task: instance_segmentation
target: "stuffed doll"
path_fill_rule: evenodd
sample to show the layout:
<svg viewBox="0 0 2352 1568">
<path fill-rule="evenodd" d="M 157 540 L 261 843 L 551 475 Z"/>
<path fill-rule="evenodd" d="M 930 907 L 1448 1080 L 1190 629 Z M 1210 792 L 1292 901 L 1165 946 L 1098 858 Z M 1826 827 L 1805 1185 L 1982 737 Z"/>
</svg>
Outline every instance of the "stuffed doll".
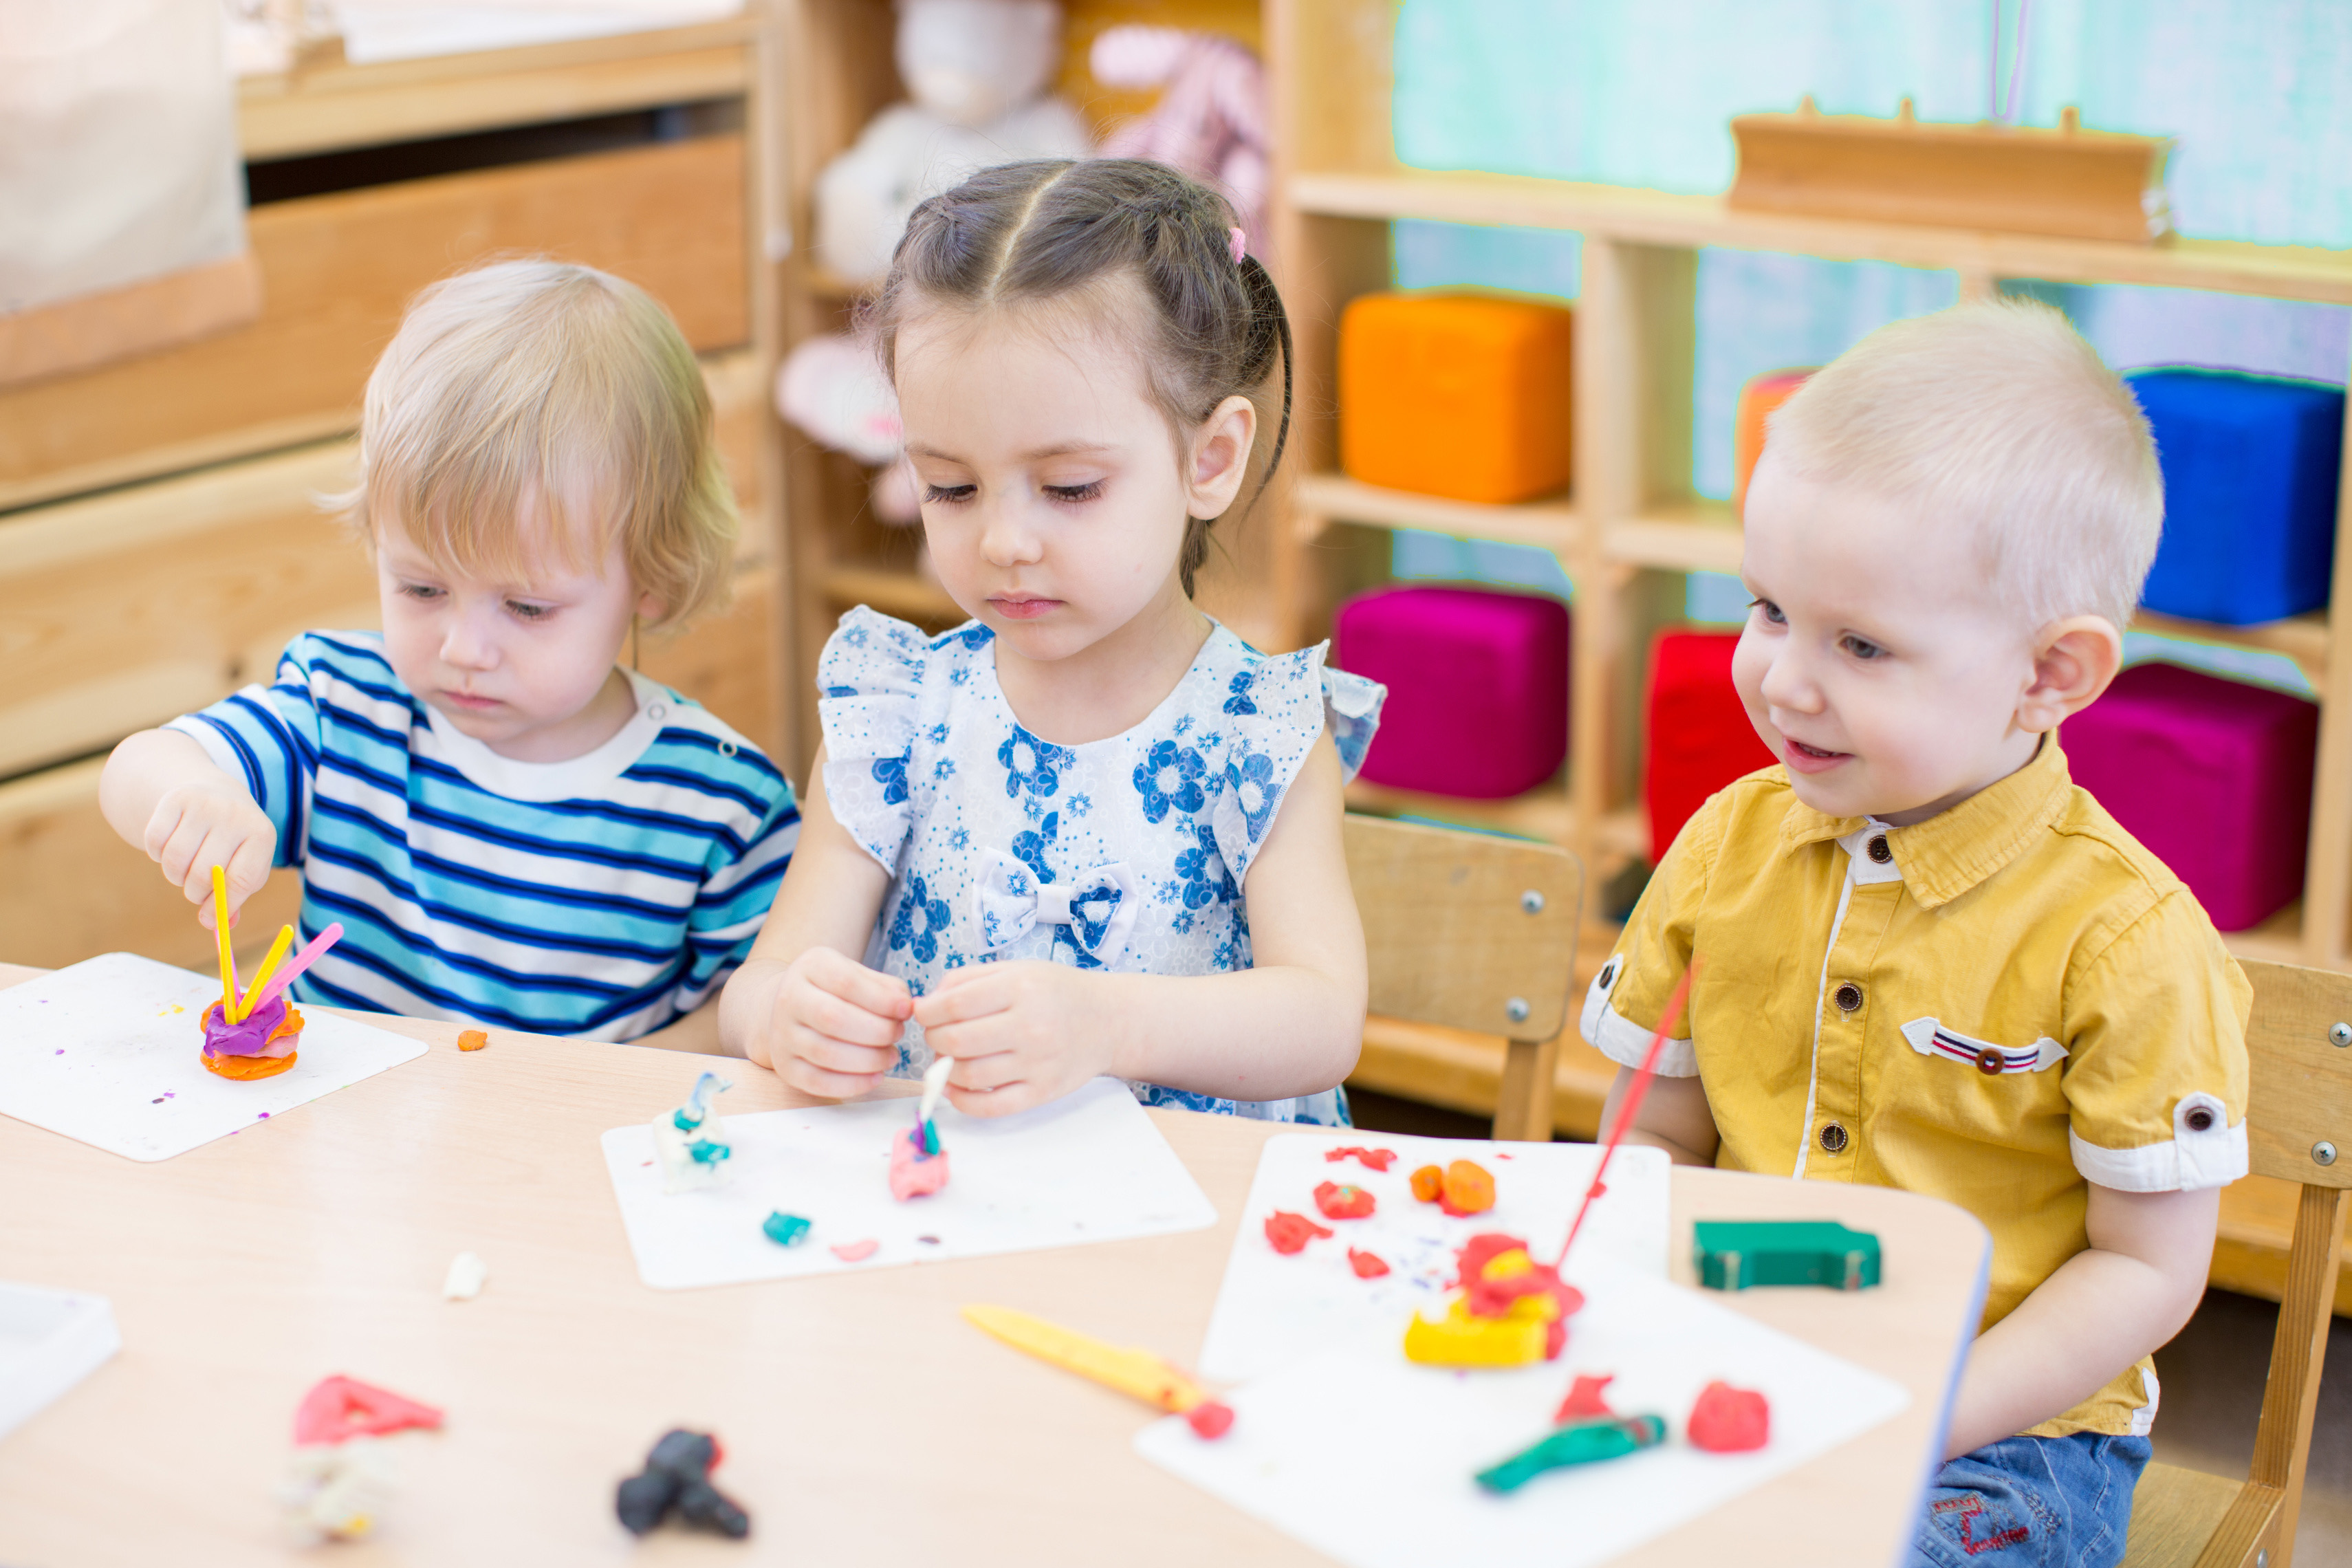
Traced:
<svg viewBox="0 0 2352 1568">
<path fill-rule="evenodd" d="M 1166 87 L 1151 112 L 1111 129 L 1100 151 L 1105 157 L 1140 158 L 1164 162 L 1221 189 L 1234 205 L 1252 249 L 1263 258 L 1266 240 L 1265 205 L 1268 186 L 1268 119 L 1262 64 L 1248 49 L 1224 36 L 1132 24 L 1106 29 L 1093 43 L 1089 60 L 1094 77 L 1107 85 L 1131 88 Z"/>
<path fill-rule="evenodd" d="M 895 59 L 910 100 L 886 108 L 819 177 L 815 193 L 815 252 L 821 263 L 855 285 L 878 284 L 914 205 L 983 166 L 1031 158 L 1089 156 L 1093 149 L 1085 124 L 1070 104 L 1044 91 L 1059 64 L 1061 12 L 1053 0 L 899 0 Z"/>
</svg>

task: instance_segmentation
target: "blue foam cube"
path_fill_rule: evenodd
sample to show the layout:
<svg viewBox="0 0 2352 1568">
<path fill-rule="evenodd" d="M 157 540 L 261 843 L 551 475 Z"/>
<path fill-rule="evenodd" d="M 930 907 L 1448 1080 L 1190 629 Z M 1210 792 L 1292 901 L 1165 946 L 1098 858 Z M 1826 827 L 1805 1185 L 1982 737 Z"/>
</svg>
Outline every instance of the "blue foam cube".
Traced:
<svg viewBox="0 0 2352 1568">
<path fill-rule="evenodd" d="M 2345 414 L 2343 388 L 2307 382 L 2197 369 L 2163 369 L 2137 373 L 2127 379 L 2152 426 L 2163 475 L 2166 514 L 2161 542 L 2142 597 L 2146 607 L 2163 614 L 2232 626 L 2272 621 L 2322 607 L 2329 598 Z"/>
</svg>

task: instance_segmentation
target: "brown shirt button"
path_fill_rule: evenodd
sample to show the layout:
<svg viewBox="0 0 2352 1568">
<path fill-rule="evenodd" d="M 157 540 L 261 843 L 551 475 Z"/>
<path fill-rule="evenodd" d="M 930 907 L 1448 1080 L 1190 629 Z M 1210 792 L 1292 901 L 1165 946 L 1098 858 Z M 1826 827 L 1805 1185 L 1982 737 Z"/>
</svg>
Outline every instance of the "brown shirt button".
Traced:
<svg viewBox="0 0 2352 1568">
<path fill-rule="evenodd" d="M 1832 1121 L 1823 1124 L 1819 1134 L 1819 1142 L 1823 1151 L 1833 1155 L 1842 1152 L 1847 1146 L 1848 1135 L 1842 1124 Z"/>
<path fill-rule="evenodd" d="M 1976 1056 L 1975 1064 L 1980 1072 L 1989 1075 L 1997 1075 L 2002 1072 L 2006 1064 L 2002 1053 L 1996 1047 L 1987 1047 Z"/>
<path fill-rule="evenodd" d="M 2192 1108 L 2188 1111 L 2184 1119 L 2187 1128 L 2192 1131 L 2202 1132 L 2209 1131 L 2213 1123 L 2212 1112 L 2207 1108 L 2200 1106 Z"/>
<path fill-rule="evenodd" d="M 1869 841 L 1866 851 L 1869 858 L 1874 863 L 1882 865 L 1889 863 L 1893 858 L 1891 847 L 1886 837 L 1882 835 L 1874 837 Z"/>
<path fill-rule="evenodd" d="M 1859 1008 L 1864 999 L 1864 994 L 1861 987 L 1850 981 L 1839 984 L 1832 994 L 1832 999 L 1837 1006 L 1843 1011 L 1850 1013 Z"/>
</svg>

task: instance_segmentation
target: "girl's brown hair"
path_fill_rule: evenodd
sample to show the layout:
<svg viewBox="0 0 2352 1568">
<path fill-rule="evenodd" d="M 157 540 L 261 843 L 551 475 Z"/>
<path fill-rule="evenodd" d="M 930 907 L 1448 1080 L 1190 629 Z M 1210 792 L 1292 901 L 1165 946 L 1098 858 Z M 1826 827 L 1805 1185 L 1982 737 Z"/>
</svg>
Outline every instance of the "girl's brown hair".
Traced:
<svg viewBox="0 0 2352 1568">
<path fill-rule="evenodd" d="M 974 312 L 1003 304 L 1052 301 L 1131 278 L 1153 308 L 1142 359 L 1150 390 L 1178 436 L 1179 447 L 1229 395 L 1252 395 L 1281 363 L 1284 395 L 1276 436 L 1252 505 L 1282 458 L 1291 416 L 1292 363 L 1290 325 L 1272 278 L 1254 256 L 1234 256 L 1234 213 L 1223 196 L 1167 165 L 1140 160 L 1025 161 L 986 169 L 914 209 L 882 290 L 866 317 L 887 373 L 895 376 L 895 338 L 911 310 L 941 307 Z M 1188 597 L 1206 554 L 1213 519 L 1191 519 L 1180 551 L 1180 576 Z"/>
</svg>

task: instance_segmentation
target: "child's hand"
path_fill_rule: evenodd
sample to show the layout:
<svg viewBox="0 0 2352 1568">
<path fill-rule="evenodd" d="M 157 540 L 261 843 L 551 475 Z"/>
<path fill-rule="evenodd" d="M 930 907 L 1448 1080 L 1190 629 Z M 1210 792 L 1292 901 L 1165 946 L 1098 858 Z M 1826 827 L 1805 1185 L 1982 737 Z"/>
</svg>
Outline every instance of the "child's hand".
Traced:
<svg viewBox="0 0 2352 1568">
<path fill-rule="evenodd" d="M 1056 1100 L 1110 1070 L 1114 1049 L 1114 1021 L 1102 1014 L 1107 994 L 1094 978 L 1068 966 L 1036 960 L 965 967 L 947 973 L 932 993 L 915 1001 L 913 1014 L 934 1053 L 956 1058 L 957 1065 L 949 1079 L 948 1097 L 958 1110 L 975 1116 L 1004 1115 Z"/>
<path fill-rule="evenodd" d="M 216 769 L 206 769 L 205 773 L 170 785 L 158 798 L 143 832 L 142 847 L 197 909 L 199 921 L 208 931 L 215 926 L 211 875 L 215 865 L 224 868 L 231 925 L 243 903 L 266 884 L 274 857 L 278 834 L 269 816 L 236 782 Z"/>
<path fill-rule="evenodd" d="M 789 1085 L 811 1095 L 845 1100 L 869 1091 L 897 1061 L 897 1044 L 913 1001 L 903 979 L 872 970 L 831 947 L 813 946 L 801 951 L 787 965 L 752 959 L 728 983 L 722 1026 L 740 1019 L 746 1057 L 754 1063 L 771 1067 Z"/>
</svg>

